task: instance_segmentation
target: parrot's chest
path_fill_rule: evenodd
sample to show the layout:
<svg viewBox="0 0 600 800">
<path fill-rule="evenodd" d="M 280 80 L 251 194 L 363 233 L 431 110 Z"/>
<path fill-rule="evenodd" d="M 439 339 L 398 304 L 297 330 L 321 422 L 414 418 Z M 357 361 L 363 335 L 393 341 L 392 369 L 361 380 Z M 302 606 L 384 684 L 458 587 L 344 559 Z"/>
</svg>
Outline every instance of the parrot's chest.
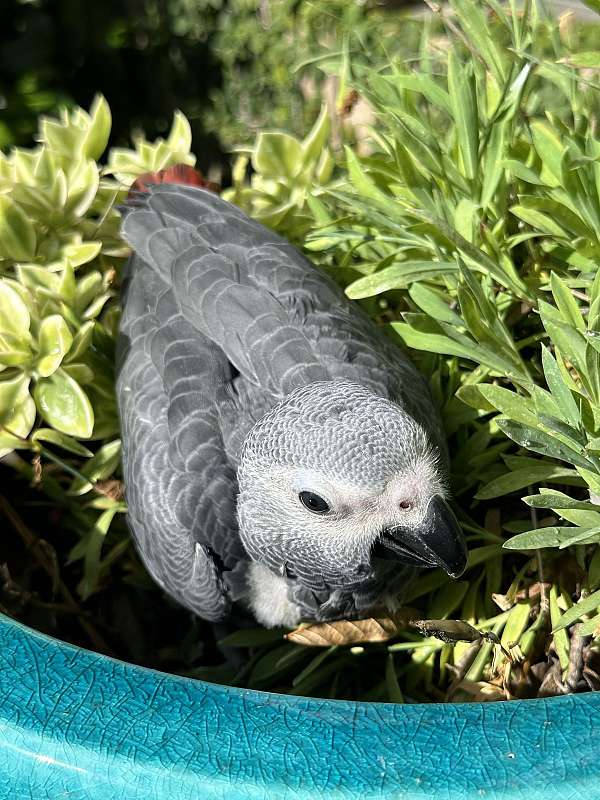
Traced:
<svg viewBox="0 0 600 800">
<path fill-rule="evenodd" d="M 395 580 L 383 576 L 341 588 L 327 589 L 318 592 L 299 583 L 274 574 L 265 566 L 257 562 L 250 562 L 248 575 L 249 597 L 249 605 L 258 622 L 268 627 L 296 627 L 301 621 L 311 619 L 318 621 L 333 619 L 361 617 L 372 609 L 384 607 L 391 611 L 396 610 L 399 604 L 400 585 L 406 585 L 412 569 L 402 570 Z"/>
<path fill-rule="evenodd" d="M 296 627 L 301 619 L 301 610 L 299 606 L 289 599 L 289 584 L 285 578 L 274 574 L 265 566 L 257 562 L 250 562 L 248 575 L 249 597 L 249 605 L 258 622 L 267 627 Z"/>
</svg>

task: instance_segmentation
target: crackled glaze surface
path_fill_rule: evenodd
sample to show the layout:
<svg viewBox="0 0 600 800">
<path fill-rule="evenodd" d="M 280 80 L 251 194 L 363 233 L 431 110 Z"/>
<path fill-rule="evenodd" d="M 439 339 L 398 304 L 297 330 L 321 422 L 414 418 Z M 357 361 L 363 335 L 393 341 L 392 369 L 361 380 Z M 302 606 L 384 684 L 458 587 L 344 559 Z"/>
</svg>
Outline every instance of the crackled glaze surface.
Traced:
<svg viewBox="0 0 600 800">
<path fill-rule="evenodd" d="M 600 798 L 600 694 L 507 703 L 456 705 L 401 705 L 322 701 L 234 689 L 170 676 L 118 662 L 50 639 L 0 616 L 0 798 L 38 800 L 223 800 L 331 798 L 402 798 L 448 800 L 455 798 L 560 800 Z"/>
</svg>

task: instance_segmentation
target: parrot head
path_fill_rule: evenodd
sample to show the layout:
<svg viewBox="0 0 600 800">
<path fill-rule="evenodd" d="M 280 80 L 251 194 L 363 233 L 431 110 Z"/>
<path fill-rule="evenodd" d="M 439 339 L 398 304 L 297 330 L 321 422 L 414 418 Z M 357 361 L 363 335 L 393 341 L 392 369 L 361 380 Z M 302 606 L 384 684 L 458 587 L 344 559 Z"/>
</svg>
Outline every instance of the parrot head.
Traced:
<svg viewBox="0 0 600 800">
<path fill-rule="evenodd" d="M 238 470 L 238 517 L 241 537 L 249 556 L 278 574 L 309 582 L 317 576 L 331 586 L 340 587 L 388 573 L 393 566 L 442 567 L 451 577 L 458 577 L 466 568 L 467 550 L 460 527 L 446 500 L 446 476 L 443 456 L 425 429 L 398 404 L 358 384 L 343 380 L 314 382 L 293 391 L 255 424 L 244 440 Z"/>
</svg>

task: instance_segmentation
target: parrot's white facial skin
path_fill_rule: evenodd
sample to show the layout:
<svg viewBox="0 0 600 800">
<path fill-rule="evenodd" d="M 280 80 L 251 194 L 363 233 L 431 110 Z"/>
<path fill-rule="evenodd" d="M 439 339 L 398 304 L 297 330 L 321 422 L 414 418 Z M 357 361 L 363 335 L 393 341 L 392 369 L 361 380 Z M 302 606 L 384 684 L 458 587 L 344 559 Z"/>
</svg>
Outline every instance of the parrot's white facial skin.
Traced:
<svg viewBox="0 0 600 800">
<path fill-rule="evenodd" d="M 386 595 L 385 583 L 407 571 L 402 562 L 374 559 L 374 547 L 384 531 L 401 529 L 410 538 L 410 531 L 422 531 L 432 499 L 446 496 L 446 480 L 440 456 L 424 429 L 398 405 L 369 391 L 364 387 L 343 380 L 309 385 L 298 389 L 261 419 L 248 435 L 242 452 L 238 474 L 238 516 L 241 538 L 252 561 L 248 578 L 250 590 L 249 603 L 258 621 L 268 626 L 297 624 L 308 612 L 294 602 L 293 586 L 298 583 L 312 587 L 329 586 L 329 595 L 360 592 L 362 588 L 383 581 L 378 604 L 394 605 L 395 597 Z M 319 509 L 307 507 L 307 500 Z"/>
<path fill-rule="evenodd" d="M 435 461 L 426 456 L 422 461 L 416 462 L 409 471 L 391 476 L 381 492 L 367 490 L 362 487 L 330 479 L 313 470 L 286 468 L 273 469 L 268 473 L 267 482 L 268 490 L 283 508 L 292 507 L 301 526 L 313 529 L 317 536 L 340 543 L 340 552 L 353 559 L 360 559 L 360 554 L 370 548 L 382 529 L 399 525 L 411 526 L 419 522 L 424 516 L 426 504 L 433 495 L 445 493 L 445 487 L 439 475 Z M 302 616 L 300 607 L 288 598 L 288 580 L 275 574 L 262 561 L 254 561 L 250 566 L 250 604 L 257 620 L 267 627 L 281 626 L 294 627 L 300 622 Z M 332 509 L 332 513 L 317 518 L 303 506 L 299 498 L 300 491 L 311 491 L 326 499 Z M 398 607 L 397 596 L 383 595 L 382 603 L 392 611 Z"/>
</svg>

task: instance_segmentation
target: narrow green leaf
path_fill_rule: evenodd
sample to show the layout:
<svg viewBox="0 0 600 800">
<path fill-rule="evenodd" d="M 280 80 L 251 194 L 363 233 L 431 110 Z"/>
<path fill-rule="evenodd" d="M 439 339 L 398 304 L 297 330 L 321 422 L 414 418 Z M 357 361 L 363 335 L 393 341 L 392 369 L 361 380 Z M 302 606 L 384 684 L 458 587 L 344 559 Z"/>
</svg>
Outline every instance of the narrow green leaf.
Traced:
<svg viewBox="0 0 600 800">
<path fill-rule="evenodd" d="M 596 528 L 564 527 L 551 526 L 543 528 L 533 529 L 517 535 L 506 541 L 503 546 L 505 549 L 518 550 L 527 550 L 543 548 L 561 548 L 585 539 L 596 538 L 600 539 L 600 527 Z"/>
<path fill-rule="evenodd" d="M 481 546 L 482 547 L 473 548 L 469 551 L 467 569 L 469 569 L 489 560 L 487 559 L 497 558 L 501 553 L 500 543 L 496 544 L 493 544 Z"/>
<path fill-rule="evenodd" d="M 451 5 L 456 11 L 461 27 L 473 47 L 478 50 L 499 85 L 503 85 L 505 72 L 503 53 L 497 37 L 488 25 L 485 6 L 474 0 L 452 0 Z"/>
<path fill-rule="evenodd" d="M 318 160 L 327 144 L 327 140 L 330 126 L 329 122 L 328 107 L 324 104 L 311 130 L 302 142 L 301 146 L 303 154 L 303 168 Z"/>
<path fill-rule="evenodd" d="M 456 611 L 462 602 L 469 587 L 469 581 L 452 581 L 441 587 L 428 607 L 428 613 L 431 618 L 436 619 L 445 619 Z"/>
<path fill-rule="evenodd" d="M 596 639 L 600 634 L 600 614 L 598 614 L 583 622 L 579 631 L 580 636 L 592 636 Z"/>
<path fill-rule="evenodd" d="M 549 216 L 535 209 L 522 206 L 517 204 L 510 207 L 510 212 L 523 221 L 542 232 L 560 238 L 568 237 L 568 233 Z"/>
<path fill-rule="evenodd" d="M 486 399 L 480 391 L 481 385 L 462 385 L 454 395 L 464 403 L 472 408 L 486 412 L 494 411 L 496 410 L 495 406 Z"/>
<path fill-rule="evenodd" d="M 505 166 L 502 158 L 504 153 L 507 136 L 506 132 L 508 125 L 508 120 L 504 119 L 492 125 L 492 129 L 485 152 L 485 165 L 483 171 L 483 184 L 481 194 L 481 205 L 484 210 L 492 203 L 504 174 Z"/>
<path fill-rule="evenodd" d="M 448 55 L 448 86 L 453 115 L 455 122 L 464 171 L 464 175 L 471 180 L 476 176 L 478 168 L 479 125 L 478 118 L 476 88 L 472 65 L 468 64 L 462 65 L 459 60 L 455 48 L 450 48 Z"/>
<path fill-rule="evenodd" d="M 566 628 L 581 618 L 585 614 L 596 611 L 600 606 L 600 590 L 594 592 L 586 598 L 582 599 L 576 604 L 562 614 L 556 623 L 553 621 L 553 631 L 557 631 Z"/>
<path fill-rule="evenodd" d="M 571 291 L 560 277 L 555 272 L 551 272 L 551 288 L 557 306 L 563 318 L 574 327 L 583 332 L 586 328 L 580 309 Z"/>
<path fill-rule="evenodd" d="M 544 171 L 547 171 L 556 181 L 560 183 L 562 179 L 562 160 L 565 147 L 556 131 L 545 121 L 535 120 L 530 125 L 534 145 L 544 167 Z"/>
<path fill-rule="evenodd" d="M 457 267 L 454 262 L 406 261 L 392 265 L 372 274 L 359 278 L 346 288 L 346 295 L 352 299 L 361 299 L 377 295 L 389 290 L 404 288 L 413 282 L 425 279 L 438 277 L 439 275 L 450 274 L 457 271 Z"/>
<path fill-rule="evenodd" d="M 569 388 L 565 385 L 557 363 L 546 346 L 542 344 L 542 361 L 545 378 L 551 393 L 557 405 L 565 420 L 578 429 L 580 423 L 580 415 L 578 407 Z"/>
<path fill-rule="evenodd" d="M 103 480 L 107 478 L 112 474 L 119 463 L 121 448 L 121 443 L 119 439 L 116 439 L 103 445 L 89 461 L 84 465 L 80 471 L 88 480 L 86 481 L 76 477 L 69 489 L 69 493 L 75 495 L 84 494 L 91 489 L 94 483 L 99 480 Z"/>
<path fill-rule="evenodd" d="M 515 470 L 492 480 L 481 488 L 475 495 L 476 499 L 485 500 L 502 496 L 540 482 L 562 483 L 565 479 L 576 478 L 577 474 L 575 470 L 562 468 L 552 464 L 543 464 L 539 466 L 533 466 Z"/>
<path fill-rule="evenodd" d="M 585 386 L 590 395 L 590 398 L 595 406 L 600 406 L 600 353 L 590 345 L 586 347 L 585 355 L 586 377 Z"/>
<path fill-rule="evenodd" d="M 544 301 L 540 300 L 538 306 L 543 323 L 555 346 L 561 353 L 565 357 L 574 364 L 580 373 L 585 369 L 585 358 L 586 340 L 582 333 L 569 324 L 555 308 Z M 595 346 L 593 338 L 587 337 L 589 343 Z"/>
<path fill-rule="evenodd" d="M 598 506 L 588 501 L 577 500 L 559 492 L 549 492 L 541 494 L 532 495 L 521 498 L 523 502 L 531 507 L 549 509 L 559 511 L 565 509 L 598 510 Z"/>
<path fill-rule="evenodd" d="M 392 198 L 386 195 L 379 189 L 371 178 L 365 171 L 361 163 L 351 148 L 347 146 L 345 148 L 347 168 L 351 183 L 354 189 L 363 197 L 368 198 L 384 205 L 392 203 Z"/>
<path fill-rule="evenodd" d="M 600 588 L 600 547 L 596 547 L 589 563 L 587 577 L 589 590 L 593 592 Z"/>
<path fill-rule="evenodd" d="M 413 283 L 409 289 L 409 294 L 412 300 L 427 314 L 435 319 L 452 324 L 459 328 L 464 326 L 463 321 L 459 315 L 450 308 L 447 300 L 442 293 L 427 286 L 422 283 Z"/>
<path fill-rule="evenodd" d="M 588 459 L 556 438 L 542 431 L 521 423 L 505 419 L 499 419 L 498 425 L 509 438 L 526 448 L 535 452 L 552 457 L 589 469 L 593 469 L 593 465 Z"/>
<path fill-rule="evenodd" d="M 488 273 L 492 276 L 502 285 L 512 290 L 518 297 L 529 298 L 530 290 L 516 271 L 513 264 L 504 260 L 495 260 L 479 248 L 473 245 L 456 231 L 454 227 L 438 216 L 421 209 L 412 209 L 413 213 L 421 219 L 435 226 L 463 255 L 465 259 L 472 268 L 484 273 Z"/>
<path fill-rule="evenodd" d="M 385 76 L 386 81 L 387 80 L 399 89 L 406 89 L 423 94 L 429 101 L 433 105 L 451 114 L 452 110 L 450 98 L 447 92 L 432 77 L 422 73 L 400 74 L 395 74 L 391 76 Z"/>
<path fill-rule="evenodd" d="M 544 185 L 538 174 L 521 162 L 514 159 L 505 159 L 502 163 L 505 168 L 514 176 L 530 184 L 542 186 Z"/>
<path fill-rule="evenodd" d="M 46 428 L 38 428 L 31 437 L 33 442 L 41 441 L 51 443 L 77 455 L 85 457 L 92 457 L 94 453 L 71 437 L 54 429 Z"/>
<path fill-rule="evenodd" d="M 292 684 L 295 687 L 301 683 L 318 668 L 331 655 L 337 650 L 337 646 L 335 645 L 325 649 L 309 662 L 309 664 L 293 679 Z"/>
<path fill-rule="evenodd" d="M 525 397 L 502 387 L 490 384 L 483 384 L 478 387 L 481 395 L 500 412 L 510 418 L 518 422 L 522 422 L 526 425 L 535 427 L 537 424 L 537 417 L 530 409 L 530 401 Z"/>
<path fill-rule="evenodd" d="M 474 355 L 475 345 L 472 349 L 463 347 L 448 337 L 440 333 L 434 332 L 423 332 L 415 329 L 406 323 L 396 322 L 391 324 L 391 327 L 399 334 L 407 346 L 419 350 L 423 350 L 429 352 L 462 357 L 472 360 L 477 360 L 475 353 Z"/>
<path fill-rule="evenodd" d="M 560 195 L 564 202 L 559 202 L 555 198 L 535 195 L 520 195 L 521 208 L 542 213 L 555 224 L 560 225 L 563 231 L 563 235 L 569 238 L 580 236 L 587 238 L 595 238 L 594 229 L 582 215 L 584 203 L 580 192 L 576 192 L 573 188 L 571 195 L 565 192 Z M 573 196 L 576 200 L 572 201 Z"/>
<path fill-rule="evenodd" d="M 86 548 L 84 558 L 83 578 L 78 587 L 79 592 L 84 600 L 91 596 L 98 588 L 98 581 L 101 566 L 100 564 L 101 552 L 111 523 L 118 509 L 115 506 L 102 512 L 92 530 Z"/>
<path fill-rule="evenodd" d="M 572 53 L 560 60 L 560 63 L 567 63 L 577 68 L 583 68 L 600 69 L 600 50 L 575 53 Z"/>
<path fill-rule="evenodd" d="M 289 668 L 295 661 L 300 660 L 306 657 L 304 648 L 287 643 L 268 651 L 260 657 L 254 666 L 249 681 L 250 686 L 259 685 L 273 676 L 282 672 Z M 292 656 L 290 660 L 286 660 L 283 665 L 279 663 L 288 655 Z"/>
<path fill-rule="evenodd" d="M 479 225 L 480 221 L 480 212 L 481 205 L 468 198 L 462 198 L 457 205 L 454 214 L 454 221 L 457 232 L 467 240 L 472 243 L 478 238 Z"/>
<path fill-rule="evenodd" d="M 501 643 L 506 649 L 518 643 L 527 626 L 531 612 L 531 606 L 529 602 L 517 602 L 510 611 L 508 618 L 501 637 Z"/>
</svg>

